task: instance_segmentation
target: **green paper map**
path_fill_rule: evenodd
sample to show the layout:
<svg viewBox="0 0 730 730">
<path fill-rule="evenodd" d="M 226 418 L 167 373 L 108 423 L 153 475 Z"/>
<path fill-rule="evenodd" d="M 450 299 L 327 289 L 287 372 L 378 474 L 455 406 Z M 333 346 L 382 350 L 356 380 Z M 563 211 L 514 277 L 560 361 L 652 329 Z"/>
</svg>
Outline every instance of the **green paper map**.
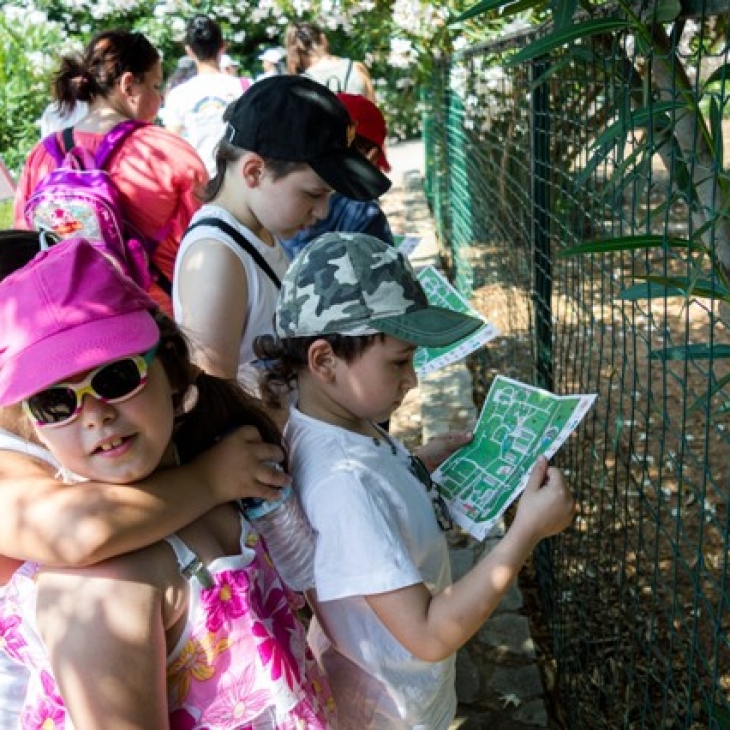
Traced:
<svg viewBox="0 0 730 730">
<path fill-rule="evenodd" d="M 533 466 L 540 455 L 550 458 L 576 428 L 593 404 L 597 395 L 557 395 L 503 376 L 496 376 L 476 424 L 473 440 L 449 457 L 433 475 L 456 523 L 469 534 L 480 540 L 485 538 L 505 511 L 524 489 Z"/>
<path fill-rule="evenodd" d="M 467 303 L 463 297 L 436 268 L 430 266 L 418 271 L 417 278 L 423 287 L 429 302 L 432 304 L 456 311 L 469 314 L 484 322 L 483 326 L 467 337 L 446 347 L 438 348 L 417 348 L 414 359 L 414 367 L 419 377 L 458 361 L 470 354 L 498 335 L 500 331 Z"/>
</svg>

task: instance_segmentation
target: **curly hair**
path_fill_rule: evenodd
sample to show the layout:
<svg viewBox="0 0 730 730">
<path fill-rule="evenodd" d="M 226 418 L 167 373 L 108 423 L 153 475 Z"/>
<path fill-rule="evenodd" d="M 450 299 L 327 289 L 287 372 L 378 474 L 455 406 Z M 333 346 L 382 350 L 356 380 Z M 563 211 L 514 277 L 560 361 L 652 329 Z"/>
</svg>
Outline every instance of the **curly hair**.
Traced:
<svg viewBox="0 0 730 730">
<path fill-rule="evenodd" d="M 336 334 L 279 339 L 271 335 L 258 336 L 254 342 L 254 352 L 265 367 L 259 382 L 263 403 L 270 407 L 280 407 L 285 400 L 287 394 L 295 388 L 298 374 L 307 368 L 310 347 L 314 342 L 323 340 L 330 344 L 335 355 L 349 364 L 361 356 L 378 341 L 385 340 L 385 334 L 377 334 L 358 336 L 349 336 Z"/>
</svg>

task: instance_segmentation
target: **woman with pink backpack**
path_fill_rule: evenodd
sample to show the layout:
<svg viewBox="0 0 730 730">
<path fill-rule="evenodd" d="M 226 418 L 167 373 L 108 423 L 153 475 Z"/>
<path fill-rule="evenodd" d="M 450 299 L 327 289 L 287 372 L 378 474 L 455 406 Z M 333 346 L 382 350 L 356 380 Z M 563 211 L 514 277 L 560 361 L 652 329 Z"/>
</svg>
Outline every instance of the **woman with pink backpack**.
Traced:
<svg viewBox="0 0 730 730">
<path fill-rule="evenodd" d="M 64 57 L 54 79 L 54 96 L 63 109 L 69 111 L 79 102 L 89 103 L 89 113 L 69 131 L 57 134 L 56 139 L 64 154 L 70 147 L 81 147 L 93 156 L 110 143 L 110 131 L 124 138 L 115 142 L 103 166 L 119 195 L 119 204 L 124 220 L 126 237 L 141 241 L 146 250 L 152 270 L 153 282 L 149 291 L 164 311 L 172 311 L 168 294 L 179 244 L 194 212 L 201 206 L 195 193 L 208 180 L 205 167 L 194 149 L 179 136 L 154 125 L 162 100 L 161 90 L 163 81 L 160 53 L 143 34 L 117 29 L 100 32 L 94 37 L 80 57 Z M 41 183 L 60 163 L 42 140 L 30 151 L 17 188 L 15 202 L 15 227 L 35 228 L 26 211 L 26 204 Z M 80 216 L 74 216 L 73 206 L 65 206 L 55 214 L 62 238 L 65 232 L 79 236 Z M 130 126 L 127 120 L 138 120 L 139 124 Z"/>
</svg>

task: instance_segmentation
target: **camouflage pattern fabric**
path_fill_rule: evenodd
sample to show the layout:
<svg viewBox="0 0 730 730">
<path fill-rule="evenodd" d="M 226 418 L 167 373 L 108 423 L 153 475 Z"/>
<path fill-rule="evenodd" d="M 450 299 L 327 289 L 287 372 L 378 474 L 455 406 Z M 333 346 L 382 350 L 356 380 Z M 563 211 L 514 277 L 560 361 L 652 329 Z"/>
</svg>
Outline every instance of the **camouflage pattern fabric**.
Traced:
<svg viewBox="0 0 730 730">
<path fill-rule="evenodd" d="M 339 333 L 370 326 L 377 329 L 377 320 L 406 314 L 428 308 L 427 298 L 407 259 L 395 249 L 376 238 L 364 234 L 340 232 L 325 234 L 316 239 L 295 258 L 283 280 L 277 308 L 276 333 L 283 338 Z"/>
</svg>

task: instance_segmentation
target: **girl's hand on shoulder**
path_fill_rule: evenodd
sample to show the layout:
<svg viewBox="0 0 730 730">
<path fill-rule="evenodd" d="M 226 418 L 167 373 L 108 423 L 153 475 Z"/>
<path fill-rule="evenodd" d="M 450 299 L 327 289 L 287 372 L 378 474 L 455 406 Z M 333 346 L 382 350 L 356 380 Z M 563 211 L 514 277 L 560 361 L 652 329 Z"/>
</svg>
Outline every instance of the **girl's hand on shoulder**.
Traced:
<svg viewBox="0 0 730 730">
<path fill-rule="evenodd" d="M 413 451 L 414 453 L 425 465 L 429 472 L 433 472 L 447 458 L 464 445 L 470 442 L 474 434 L 470 431 L 450 431 L 434 437 L 425 444 Z"/>
<path fill-rule="evenodd" d="M 228 435 L 217 444 L 196 458 L 193 464 L 201 473 L 201 477 L 212 493 L 217 503 L 222 503 L 246 497 L 256 497 L 266 499 L 276 499 L 280 489 L 291 484 L 291 477 L 277 467 L 284 461 L 284 453 L 280 446 L 263 441 L 257 429 L 252 426 L 245 426 Z"/>
<path fill-rule="evenodd" d="M 547 459 L 541 455 L 530 475 L 527 485 L 521 497 L 515 519 L 515 524 L 529 530 L 537 540 L 557 534 L 565 529 L 572 523 L 578 508 L 561 471 L 554 467 L 549 467 Z"/>
</svg>

